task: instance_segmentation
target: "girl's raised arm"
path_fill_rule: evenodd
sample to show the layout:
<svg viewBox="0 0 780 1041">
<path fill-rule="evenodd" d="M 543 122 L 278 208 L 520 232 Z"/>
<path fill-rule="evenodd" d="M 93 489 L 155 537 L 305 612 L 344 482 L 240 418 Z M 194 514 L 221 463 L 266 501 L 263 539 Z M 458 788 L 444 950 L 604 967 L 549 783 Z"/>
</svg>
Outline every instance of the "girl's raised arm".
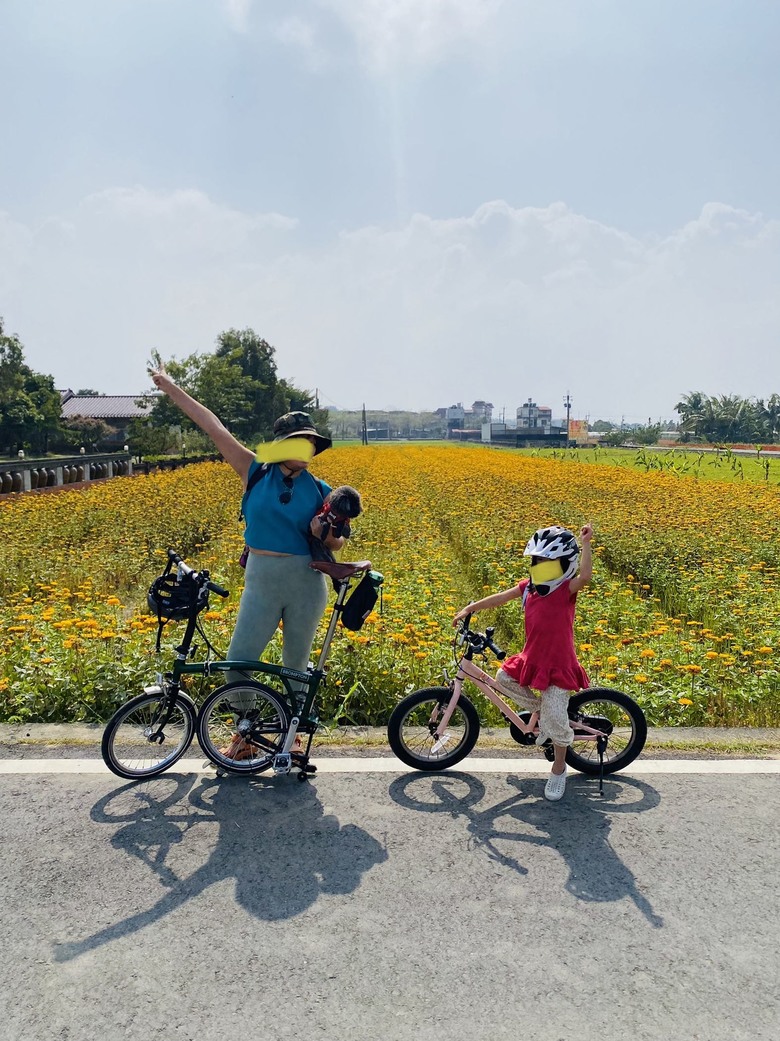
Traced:
<svg viewBox="0 0 780 1041">
<path fill-rule="evenodd" d="M 569 582 L 569 590 L 571 594 L 579 593 L 592 579 L 592 547 L 591 543 L 593 535 L 593 526 L 589 523 L 582 527 L 580 534 L 582 545 L 579 573 Z"/>
</svg>

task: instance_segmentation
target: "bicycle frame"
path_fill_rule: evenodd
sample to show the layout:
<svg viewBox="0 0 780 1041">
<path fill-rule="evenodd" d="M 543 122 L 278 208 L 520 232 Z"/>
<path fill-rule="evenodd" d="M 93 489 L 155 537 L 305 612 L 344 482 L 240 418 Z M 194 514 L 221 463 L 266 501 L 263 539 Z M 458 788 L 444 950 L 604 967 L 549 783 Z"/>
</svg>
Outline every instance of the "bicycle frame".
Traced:
<svg viewBox="0 0 780 1041">
<path fill-rule="evenodd" d="M 496 706 L 502 714 L 522 732 L 526 734 L 534 732 L 538 724 L 539 714 L 538 710 L 533 711 L 528 722 L 524 721 L 515 709 L 513 709 L 501 695 L 496 681 L 486 672 L 464 656 L 459 662 L 457 672 L 453 682 L 453 691 L 452 696 L 434 732 L 435 738 L 439 741 L 443 739 L 448 725 L 462 692 L 463 684 L 466 679 L 471 680 L 484 696 Z M 577 726 L 577 740 L 595 740 L 609 736 L 603 732 L 578 721 Z"/>
<path fill-rule="evenodd" d="M 292 716 L 282 749 L 275 757 L 274 769 L 289 769 L 291 749 L 300 730 L 310 736 L 306 756 L 318 722 L 312 715 L 313 704 L 318 690 L 326 675 L 326 664 L 336 627 L 353 577 L 370 567 L 370 561 L 358 565 L 342 565 L 359 569 L 338 580 L 339 588 L 316 666 L 312 666 L 305 672 L 259 660 L 209 660 L 202 662 L 189 662 L 189 658 L 197 621 L 197 613 L 194 608 L 181 643 L 176 649 L 176 656 L 170 673 L 156 675 L 162 689 L 173 695 L 180 695 L 180 681 L 184 675 L 209 676 L 213 673 L 237 672 L 268 675 L 281 680 L 288 700 Z M 159 733 L 163 730 L 173 710 L 175 696 L 158 726 Z M 304 692 L 294 687 L 293 683 L 302 684 L 306 696 L 299 702 L 299 695 Z"/>
</svg>

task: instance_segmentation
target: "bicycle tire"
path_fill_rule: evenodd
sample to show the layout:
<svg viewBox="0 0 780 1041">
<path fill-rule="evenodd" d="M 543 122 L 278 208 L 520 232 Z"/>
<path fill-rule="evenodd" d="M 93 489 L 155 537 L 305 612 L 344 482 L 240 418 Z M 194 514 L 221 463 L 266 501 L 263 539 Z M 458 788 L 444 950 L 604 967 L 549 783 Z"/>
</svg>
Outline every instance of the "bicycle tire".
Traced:
<svg viewBox="0 0 780 1041">
<path fill-rule="evenodd" d="M 443 770 L 461 761 L 471 752 L 479 736 L 480 724 L 476 709 L 467 697 L 461 694 L 446 732 L 456 743 L 449 743 L 434 752 L 435 741 L 433 734 L 438 720 L 452 697 L 452 690 L 448 687 L 427 687 L 413 692 L 401 700 L 391 714 L 387 727 L 388 741 L 393 752 L 405 764 L 421 771 L 432 771 Z"/>
<path fill-rule="evenodd" d="M 252 681 L 237 681 L 218 688 L 205 700 L 198 714 L 196 725 L 199 741 L 204 752 L 219 770 L 239 774 L 259 773 L 271 767 L 275 754 L 281 751 L 290 725 L 291 716 L 288 704 L 279 692 L 263 684 Z M 244 737 L 245 743 L 253 753 L 241 760 L 224 753 L 238 732 Z M 253 706 L 249 709 L 237 702 L 237 695 L 253 700 Z"/>
<path fill-rule="evenodd" d="M 138 695 L 121 706 L 108 721 L 102 736 L 101 749 L 102 758 L 110 770 L 118 776 L 131 780 L 157 776 L 165 771 L 182 757 L 188 748 L 195 732 L 196 713 L 189 699 L 179 694 L 175 695 L 173 712 L 164 730 L 163 742 L 148 740 L 150 735 L 169 706 L 169 696 L 159 692 Z"/>
<path fill-rule="evenodd" d="M 611 774 L 623 769 L 636 759 L 644 747 L 647 736 L 647 726 L 644 714 L 638 704 L 628 695 L 620 691 L 604 688 L 591 688 L 574 695 L 569 702 L 569 714 L 575 733 L 575 741 L 566 751 L 566 763 L 579 772 L 589 775 L 598 775 L 600 771 L 598 752 L 595 741 L 577 741 L 576 716 L 595 717 L 591 725 L 598 729 L 602 729 L 596 718 L 606 718 L 612 726 L 604 756 L 603 769 L 604 774 Z"/>
</svg>

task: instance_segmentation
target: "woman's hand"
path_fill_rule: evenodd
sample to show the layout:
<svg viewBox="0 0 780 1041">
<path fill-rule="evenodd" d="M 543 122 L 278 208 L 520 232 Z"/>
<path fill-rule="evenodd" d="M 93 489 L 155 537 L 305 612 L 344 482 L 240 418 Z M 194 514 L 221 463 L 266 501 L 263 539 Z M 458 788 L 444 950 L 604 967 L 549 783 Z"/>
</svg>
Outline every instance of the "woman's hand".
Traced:
<svg viewBox="0 0 780 1041">
<path fill-rule="evenodd" d="M 581 529 L 580 535 L 583 542 L 586 543 L 590 543 L 592 539 L 593 535 L 593 527 L 591 523 L 586 523 Z"/>
<path fill-rule="evenodd" d="M 155 386 L 165 394 L 169 394 L 171 389 L 177 386 L 167 373 L 164 363 L 157 351 L 152 351 L 152 361 L 147 365 L 147 370 Z"/>
<path fill-rule="evenodd" d="M 474 608 L 473 604 L 469 604 L 455 614 L 451 625 L 456 628 L 459 622 L 468 615 L 474 613 Z"/>
</svg>

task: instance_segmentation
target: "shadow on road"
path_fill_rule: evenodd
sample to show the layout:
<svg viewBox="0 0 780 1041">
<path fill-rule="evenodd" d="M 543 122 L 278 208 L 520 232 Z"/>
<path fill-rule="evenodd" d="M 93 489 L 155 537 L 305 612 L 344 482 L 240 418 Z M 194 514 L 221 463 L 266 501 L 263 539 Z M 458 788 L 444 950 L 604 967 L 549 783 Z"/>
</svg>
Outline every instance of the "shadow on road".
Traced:
<svg viewBox="0 0 780 1041">
<path fill-rule="evenodd" d="M 650 785 L 632 778 L 609 778 L 604 781 L 604 797 L 599 797 L 593 781 L 576 775 L 570 776 L 564 801 L 551 803 L 543 799 L 544 779 L 521 779 L 509 776 L 506 782 L 517 790 L 502 802 L 479 809 L 487 791 L 479 778 L 464 772 L 448 771 L 444 773 L 413 774 L 400 777 L 390 785 L 389 793 L 393 801 L 404 808 L 433 813 L 445 812 L 468 820 L 468 830 L 476 847 L 483 848 L 492 860 L 522 875 L 528 875 L 528 870 L 516 856 L 503 852 L 499 845 L 523 843 L 549 847 L 561 855 L 570 869 L 565 888 L 578 899 L 590 902 L 609 902 L 629 897 L 653 927 L 660 928 L 664 923 L 638 888 L 635 878 L 609 842 L 612 816 L 624 813 L 636 814 L 656 808 L 660 802 L 660 794 Z"/>
<path fill-rule="evenodd" d="M 193 779 L 192 774 L 127 785 L 100 799 L 91 810 L 92 821 L 119 826 L 110 840 L 113 847 L 141 860 L 169 891 L 146 910 L 138 911 L 78 942 L 54 945 L 54 960 L 66 961 L 151 925 L 221 880 L 236 878 L 236 902 L 254 917 L 270 921 L 287 919 L 306 911 L 322 893 L 345 894 L 353 891 L 369 868 L 388 859 L 385 847 L 364 830 L 352 824 L 342 825 L 333 814 L 326 814 L 313 786 L 295 784 L 295 798 L 291 800 L 291 779 Z M 173 846 L 186 842 L 189 829 L 218 824 L 218 835 L 205 862 L 192 873 L 182 878 L 166 863 Z M 134 901 L 142 891 L 136 888 Z"/>
</svg>

